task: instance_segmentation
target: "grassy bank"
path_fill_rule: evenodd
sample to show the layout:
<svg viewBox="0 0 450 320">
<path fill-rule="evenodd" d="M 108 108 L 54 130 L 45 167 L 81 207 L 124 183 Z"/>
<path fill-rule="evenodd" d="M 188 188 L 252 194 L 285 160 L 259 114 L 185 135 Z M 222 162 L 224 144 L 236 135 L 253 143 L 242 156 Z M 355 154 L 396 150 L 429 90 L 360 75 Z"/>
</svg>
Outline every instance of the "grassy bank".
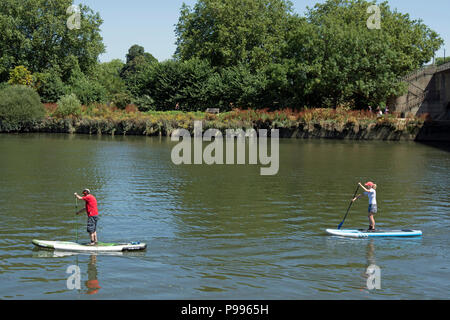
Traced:
<svg viewBox="0 0 450 320">
<path fill-rule="evenodd" d="M 43 120 L 27 125 L 21 132 L 77 133 L 88 134 L 161 136 L 169 136 L 175 129 L 182 128 L 193 132 L 194 120 L 202 121 L 204 130 L 212 128 L 218 129 L 223 132 L 227 129 L 280 129 L 281 137 L 314 138 L 363 139 L 406 140 L 414 139 L 426 121 L 425 117 L 411 117 L 404 119 L 400 119 L 397 114 L 391 114 L 380 117 L 366 111 L 354 111 L 343 108 L 331 109 L 307 109 L 300 111 L 295 111 L 287 109 L 278 111 L 258 110 L 235 110 L 217 115 L 200 112 L 183 112 L 179 111 L 161 112 L 140 112 L 133 106 L 128 106 L 125 110 L 121 110 L 103 105 L 83 106 L 80 113 L 64 117 L 58 116 L 56 104 L 46 104 L 46 115 Z"/>
</svg>

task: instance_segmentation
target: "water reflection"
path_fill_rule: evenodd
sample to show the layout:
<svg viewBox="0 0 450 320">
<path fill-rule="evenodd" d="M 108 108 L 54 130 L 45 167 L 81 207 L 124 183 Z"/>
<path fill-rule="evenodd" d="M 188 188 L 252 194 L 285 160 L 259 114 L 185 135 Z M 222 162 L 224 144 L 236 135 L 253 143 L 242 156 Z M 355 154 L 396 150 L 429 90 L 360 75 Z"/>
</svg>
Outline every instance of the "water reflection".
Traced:
<svg viewBox="0 0 450 320">
<path fill-rule="evenodd" d="M 376 265 L 375 250 L 374 240 L 372 239 L 368 242 L 366 254 L 367 264 L 365 272 L 365 276 L 367 277 L 366 284 L 366 288 L 371 291 L 374 290 L 381 290 L 381 271 L 380 267 Z"/>
<path fill-rule="evenodd" d="M 98 265 L 99 259 L 105 259 L 108 257 L 144 257 L 146 253 L 144 252 L 118 252 L 96 253 L 89 253 L 65 251 L 53 250 L 48 250 L 40 248 L 34 248 L 32 254 L 32 258 L 61 258 L 76 257 L 74 261 L 61 260 L 60 262 L 64 269 L 71 265 L 79 267 L 81 271 L 80 278 L 85 287 L 75 290 L 79 293 L 89 295 L 97 295 L 103 287 L 100 283 L 101 279 Z M 84 274 L 83 270 L 87 270 Z M 86 266 L 88 268 L 82 268 Z M 67 275 L 69 278 L 70 274 Z M 105 262 L 107 261 L 99 260 Z"/>
<path fill-rule="evenodd" d="M 371 265 L 376 265 L 375 247 L 374 240 L 372 239 L 370 239 L 367 245 L 367 252 L 366 256 L 367 262 L 367 267 L 369 267 Z"/>
<path fill-rule="evenodd" d="M 85 293 L 90 295 L 94 295 L 98 293 L 101 288 L 98 278 L 97 261 L 97 255 L 93 254 L 91 254 L 88 265 L 87 273 L 88 275 L 88 279 L 85 283 L 87 290 Z"/>
<path fill-rule="evenodd" d="M 429 142 L 420 142 L 421 144 L 439 149 L 440 150 L 447 151 L 445 152 L 450 152 L 450 143 L 445 141 L 435 142 L 431 141 Z"/>
</svg>

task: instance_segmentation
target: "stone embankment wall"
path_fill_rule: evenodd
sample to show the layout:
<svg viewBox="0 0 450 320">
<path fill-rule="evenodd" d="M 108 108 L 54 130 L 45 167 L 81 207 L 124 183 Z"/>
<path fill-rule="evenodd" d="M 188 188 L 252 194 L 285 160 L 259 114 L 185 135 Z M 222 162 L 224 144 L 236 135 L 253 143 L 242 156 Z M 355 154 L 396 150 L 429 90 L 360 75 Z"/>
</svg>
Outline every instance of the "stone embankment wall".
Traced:
<svg viewBox="0 0 450 320">
<path fill-rule="evenodd" d="M 410 113 L 416 115 L 429 114 L 433 120 L 442 121 L 450 120 L 450 62 L 440 66 L 427 66 L 409 75 L 403 79 L 408 85 L 408 92 L 404 95 L 393 99 L 389 104 L 394 111 L 402 113 L 406 115 Z"/>
</svg>

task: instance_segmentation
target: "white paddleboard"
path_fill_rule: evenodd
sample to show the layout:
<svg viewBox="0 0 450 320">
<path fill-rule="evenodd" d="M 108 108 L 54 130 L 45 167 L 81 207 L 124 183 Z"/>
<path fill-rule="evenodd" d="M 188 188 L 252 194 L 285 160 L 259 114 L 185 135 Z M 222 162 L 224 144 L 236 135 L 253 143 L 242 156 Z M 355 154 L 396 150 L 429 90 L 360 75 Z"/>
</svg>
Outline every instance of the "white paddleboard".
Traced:
<svg viewBox="0 0 450 320">
<path fill-rule="evenodd" d="M 124 243 L 103 243 L 99 242 L 97 245 L 93 246 L 85 244 L 81 244 L 72 242 L 59 241 L 55 241 L 33 240 L 32 243 L 36 246 L 43 248 L 63 251 L 86 252 L 112 252 L 131 251 L 142 250 L 146 249 L 146 244 L 138 242 Z"/>
<path fill-rule="evenodd" d="M 337 236 L 357 238 L 361 238 L 384 237 L 418 237 L 422 236 L 422 231 L 418 230 L 380 230 L 370 231 L 364 230 L 344 229 L 340 230 L 336 229 L 328 229 L 325 231 L 329 234 Z"/>
</svg>

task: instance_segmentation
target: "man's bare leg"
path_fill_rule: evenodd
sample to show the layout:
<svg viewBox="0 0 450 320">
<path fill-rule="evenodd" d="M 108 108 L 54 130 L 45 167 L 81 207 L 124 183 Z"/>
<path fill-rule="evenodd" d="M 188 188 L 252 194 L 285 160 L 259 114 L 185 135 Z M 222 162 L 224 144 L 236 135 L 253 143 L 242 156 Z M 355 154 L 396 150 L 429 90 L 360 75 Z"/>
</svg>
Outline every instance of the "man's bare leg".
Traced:
<svg viewBox="0 0 450 320">
<path fill-rule="evenodd" d="M 91 245 L 96 244 L 97 242 L 97 237 L 96 232 L 90 234 Z"/>
</svg>

